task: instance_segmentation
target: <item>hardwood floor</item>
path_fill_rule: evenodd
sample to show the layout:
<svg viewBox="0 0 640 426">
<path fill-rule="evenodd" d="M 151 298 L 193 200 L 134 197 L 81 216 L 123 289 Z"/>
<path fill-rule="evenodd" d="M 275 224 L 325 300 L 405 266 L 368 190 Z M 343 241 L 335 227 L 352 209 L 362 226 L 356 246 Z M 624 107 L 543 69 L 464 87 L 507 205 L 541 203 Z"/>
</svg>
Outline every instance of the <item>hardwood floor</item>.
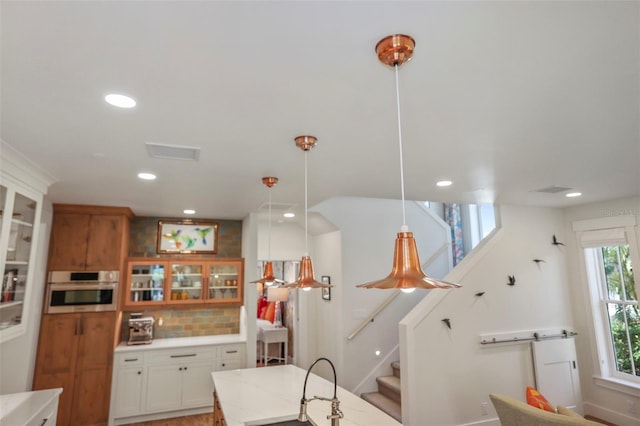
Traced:
<svg viewBox="0 0 640 426">
<path fill-rule="evenodd" d="M 206 413 L 204 414 L 196 415 L 166 419 L 136 423 L 129 425 L 130 426 L 209 426 L 213 425 L 213 413 Z"/>
</svg>

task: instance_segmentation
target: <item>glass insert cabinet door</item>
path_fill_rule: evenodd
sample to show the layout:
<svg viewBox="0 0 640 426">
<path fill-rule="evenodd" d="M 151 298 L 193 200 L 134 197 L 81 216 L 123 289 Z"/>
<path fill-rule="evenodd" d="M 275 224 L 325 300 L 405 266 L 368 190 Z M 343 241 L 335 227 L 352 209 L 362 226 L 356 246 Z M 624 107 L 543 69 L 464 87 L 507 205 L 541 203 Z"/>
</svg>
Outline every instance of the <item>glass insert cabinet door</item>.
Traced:
<svg viewBox="0 0 640 426">
<path fill-rule="evenodd" d="M 239 281 L 239 265 L 230 263 L 231 264 L 219 264 L 210 266 L 208 281 L 208 297 L 210 300 L 233 299 L 238 299 L 239 296 L 238 291 L 239 285 L 243 285 Z"/>
<path fill-rule="evenodd" d="M 0 232 L 0 268 L 3 272 L 0 296 L 0 335 L 4 335 L 13 328 L 21 325 L 28 299 L 27 287 L 32 269 L 32 248 L 36 237 L 34 233 L 38 208 L 38 201 L 4 186 L 0 185 L 0 216 L 1 221 Z"/>
<path fill-rule="evenodd" d="M 171 301 L 180 301 L 201 302 L 203 297 L 202 289 L 204 264 L 200 263 L 171 262 L 171 278 L 170 297 Z"/>
<path fill-rule="evenodd" d="M 129 286 L 127 294 L 127 304 L 158 304 L 164 302 L 165 265 L 161 263 L 150 263 L 134 263 L 129 265 Z"/>
</svg>

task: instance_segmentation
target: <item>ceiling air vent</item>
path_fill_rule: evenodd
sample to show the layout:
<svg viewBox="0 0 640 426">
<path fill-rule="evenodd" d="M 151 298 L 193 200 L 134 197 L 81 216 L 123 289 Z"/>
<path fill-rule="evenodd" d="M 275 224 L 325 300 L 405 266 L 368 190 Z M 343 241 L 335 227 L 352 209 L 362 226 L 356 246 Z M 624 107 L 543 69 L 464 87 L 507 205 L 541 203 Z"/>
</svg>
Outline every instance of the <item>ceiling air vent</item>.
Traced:
<svg viewBox="0 0 640 426">
<path fill-rule="evenodd" d="M 531 191 L 532 192 L 536 192 L 554 194 L 567 191 L 574 189 L 573 188 L 557 186 L 550 186 L 548 187 Z"/>
<path fill-rule="evenodd" d="M 293 210 L 296 206 L 295 204 L 284 203 L 280 203 L 272 202 L 271 205 L 272 212 L 276 213 L 277 214 L 281 214 L 284 212 Z M 259 210 L 267 210 L 268 212 L 269 206 L 269 202 L 265 202 L 259 206 Z"/>
<path fill-rule="evenodd" d="M 145 144 L 150 157 L 154 158 L 197 161 L 199 158 L 200 148 L 175 145 L 152 143 L 147 143 Z"/>
</svg>

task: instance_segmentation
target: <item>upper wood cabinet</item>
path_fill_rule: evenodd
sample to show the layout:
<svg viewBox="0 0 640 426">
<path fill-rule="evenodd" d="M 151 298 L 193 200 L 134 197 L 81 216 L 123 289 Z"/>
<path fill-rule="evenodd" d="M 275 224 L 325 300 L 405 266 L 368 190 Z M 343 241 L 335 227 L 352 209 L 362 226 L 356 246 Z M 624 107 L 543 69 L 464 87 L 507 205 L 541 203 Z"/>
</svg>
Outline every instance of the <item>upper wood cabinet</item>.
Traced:
<svg viewBox="0 0 640 426">
<path fill-rule="evenodd" d="M 133 215 L 130 209 L 119 207 L 107 207 L 54 204 L 54 212 L 49 255 L 49 270 L 86 270 L 90 271 L 107 270 L 120 270 L 127 253 L 129 233 L 129 220 Z"/>
<path fill-rule="evenodd" d="M 238 305 L 243 303 L 243 275 L 244 263 L 243 259 L 215 259 L 194 257 L 187 259 L 165 259 L 129 258 L 125 286 L 124 307 L 139 309 L 157 306 L 162 307 L 193 304 L 211 303 L 221 305 Z"/>
</svg>

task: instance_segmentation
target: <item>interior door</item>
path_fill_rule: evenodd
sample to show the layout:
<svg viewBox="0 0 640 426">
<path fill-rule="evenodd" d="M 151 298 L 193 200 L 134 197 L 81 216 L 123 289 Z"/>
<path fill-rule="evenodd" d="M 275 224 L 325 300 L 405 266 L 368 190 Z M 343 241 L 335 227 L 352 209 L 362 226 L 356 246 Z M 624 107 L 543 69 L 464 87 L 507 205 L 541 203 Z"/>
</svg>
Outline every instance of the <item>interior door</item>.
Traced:
<svg viewBox="0 0 640 426">
<path fill-rule="evenodd" d="M 582 414 L 582 398 L 580 388 L 579 376 L 574 338 L 560 338 L 532 342 L 532 347 L 536 385 L 537 390 L 547 398 L 551 404 L 555 406 L 560 405 L 564 406 Z"/>
</svg>

